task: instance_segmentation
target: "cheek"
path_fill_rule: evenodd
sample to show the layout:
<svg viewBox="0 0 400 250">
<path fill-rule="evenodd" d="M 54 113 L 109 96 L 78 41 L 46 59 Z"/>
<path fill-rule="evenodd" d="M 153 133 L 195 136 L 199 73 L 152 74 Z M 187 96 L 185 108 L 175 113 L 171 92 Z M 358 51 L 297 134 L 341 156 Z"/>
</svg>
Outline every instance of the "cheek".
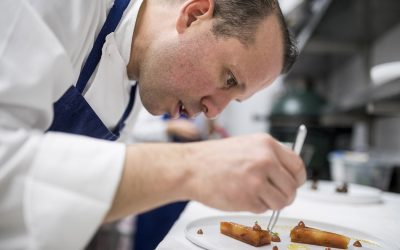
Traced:
<svg viewBox="0 0 400 250">
<path fill-rule="evenodd" d="M 195 96 L 200 98 L 206 95 L 211 95 L 219 82 L 219 78 L 218 73 L 214 70 L 215 66 L 213 66 L 210 62 L 206 60 L 207 58 L 203 56 L 197 54 L 196 56 L 182 57 L 177 61 L 181 62 L 174 67 L 173 79 L 178 85 L 183 93 L 184 94 L 190 93 Z"/>
<path fill-rule="evenodd" d="M 191 69 L 189 72 L 188 70 L 186 75 L 181 75 L 182 83 L 178 92 L 187 98 L 193 99 L 197 101 L 206 96 L 212 95 L 215 91 L 215 87 L 211 79 L 203 69 Z"/>
</svg>

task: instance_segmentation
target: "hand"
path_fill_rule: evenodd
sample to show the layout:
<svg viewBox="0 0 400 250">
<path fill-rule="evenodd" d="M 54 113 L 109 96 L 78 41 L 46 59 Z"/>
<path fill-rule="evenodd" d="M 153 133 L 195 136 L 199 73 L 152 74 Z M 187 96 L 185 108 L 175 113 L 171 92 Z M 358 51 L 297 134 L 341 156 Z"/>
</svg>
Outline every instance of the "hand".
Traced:
<svg viewBox="0 0 400 250">
<path fill-rule="evenodd" d="M 249 211 L 257 213 L 263 212 L 269 209 L 277 210 L 292 203 L 295 197 L 296 189 L 306 181 L 306 174 L 303 162 L 293 151 L 266 134 L 255 135 L 238 137 L 215 141 L 188 144 L 190 148 L 189 159 L 194 173 L 189 185 L 192 198 L 212 207 L 224 210 L 235 211 Z"/>
<path fill-rule="evenodd" d="M 173 120 L 169 120 L 167 126 L 167 133 L 172 136 L 176 136 L 183 139 L 190 140 L 195 140 L 200 138 L 200 134 L 197 128 L 191 121 L 182 119 L 177 119 Z"/>
<path fill-rule="evenodd" d="M 302 160 L 289 149 L 266 134 L 258 134 L 249 136 L 233 137 L 228 139 L 191 143 L 147 143 L 127 146 L 123 173 L 112 205 L 104 220 L 108 222 L 135 213 L 139 213 L 170 202 L 189 199 L 196 200 L 215 208 L 232 211 L 249 211 L 258 213 L 271 209 L 279 209 L 291 203 L 294 199 L 296 190 L 306 179 L 305 169 Z"/>
</svg>

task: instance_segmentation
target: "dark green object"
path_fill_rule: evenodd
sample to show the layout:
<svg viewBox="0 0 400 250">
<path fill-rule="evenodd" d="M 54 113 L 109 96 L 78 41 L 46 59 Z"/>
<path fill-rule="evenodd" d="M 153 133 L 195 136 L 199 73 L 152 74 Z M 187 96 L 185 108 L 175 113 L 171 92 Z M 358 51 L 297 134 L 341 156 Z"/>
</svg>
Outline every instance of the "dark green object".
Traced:
<svg viewBox="0 0 400 250">
<path fill-rule="evenodd" d="M 306 88 L 301 90 L 291 90 L 283 96 L 277 101 L 273 107 L 271 112 L 271 116 L 319 116 L 322 112 L 325 105 L 325 101 L 321 97 L 316 94 L 310 89 Z"/>
<path fill-rule="evenodd" d="M 310 178 L 329 179 L 329 165 L 327 159 L 327 155 L 333 146 L 334 133 L 329 129 L 322 127 L 319 121 L 326 104 L 323 98 L 316 94 L 309 85 L 300 89 L 291 89 L 285 94 L 273 105 L 270 117 L 271 124 L 270 131 L 271 135 L 280 141 L 289 142 L 293 141 L 296 135 L 297 128 L 302 124 L 306 125 L 308 129 L 308 134 L 305 143 L 304 149 L 308 149 L 312 150 L 312 157 L 306 160 L 308 176 Z"/>
</svg>

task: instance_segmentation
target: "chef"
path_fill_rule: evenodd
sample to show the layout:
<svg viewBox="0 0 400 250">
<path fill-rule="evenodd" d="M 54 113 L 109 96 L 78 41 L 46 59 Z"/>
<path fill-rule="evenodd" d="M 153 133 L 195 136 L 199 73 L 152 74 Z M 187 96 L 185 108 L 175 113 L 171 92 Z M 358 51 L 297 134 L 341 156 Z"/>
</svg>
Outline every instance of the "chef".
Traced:
<svg viewBox="0 0 400 250">
<path fill-rule="evenodd" d="M 124 141 L 142 104 L 153 115 L 169 114 L 173 117 L 184 115 L 191 117 L 202 111 L 209 119 L 218 115 L 231 100 L 242 101 L 271 84 L 278 75 L 290 68 L 295 56 L 277 1 L 244 0 L 99 0 L 95 1 L 67 0 L 54 1 L 4 0 L 0 2 L 0 249 L 83 249 L 100 225 L 174 201 L 192 199 L 222 210 L 261 212 L 284 207 L 293 201 L 296 190 L 305 180 L 304 166 L 300 158 L 265 133 L 216 141 L 181 144 L 144 144 L 126 145 Z"/>
</svg>

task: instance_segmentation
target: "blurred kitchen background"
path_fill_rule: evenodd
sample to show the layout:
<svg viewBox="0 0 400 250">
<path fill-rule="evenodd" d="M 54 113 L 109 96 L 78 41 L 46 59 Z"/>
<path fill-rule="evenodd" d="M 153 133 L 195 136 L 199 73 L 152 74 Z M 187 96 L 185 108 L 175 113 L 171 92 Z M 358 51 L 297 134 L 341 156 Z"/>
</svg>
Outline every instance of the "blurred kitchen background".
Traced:
<svg viewBox="0 0 400 250">
<path fill-rule="evenodd" d="M 299 58 L 291 71 L 277 80 L 272 86 L 243 103 L 231 103 L 218 120 L 232 136 L 257 132 L 267 132 L 283 142 L 293 142 L 298 125 L 305 124 L 308 128 L 309 132 L 302 155 L 306 163 L 309 179 L 317 179 L 354 182 L 374 186 L 386 191 L 400 192 L 400 0 L 279 0 L 280 4 L 298 44 L 300 52 Z"/>
</svg>

